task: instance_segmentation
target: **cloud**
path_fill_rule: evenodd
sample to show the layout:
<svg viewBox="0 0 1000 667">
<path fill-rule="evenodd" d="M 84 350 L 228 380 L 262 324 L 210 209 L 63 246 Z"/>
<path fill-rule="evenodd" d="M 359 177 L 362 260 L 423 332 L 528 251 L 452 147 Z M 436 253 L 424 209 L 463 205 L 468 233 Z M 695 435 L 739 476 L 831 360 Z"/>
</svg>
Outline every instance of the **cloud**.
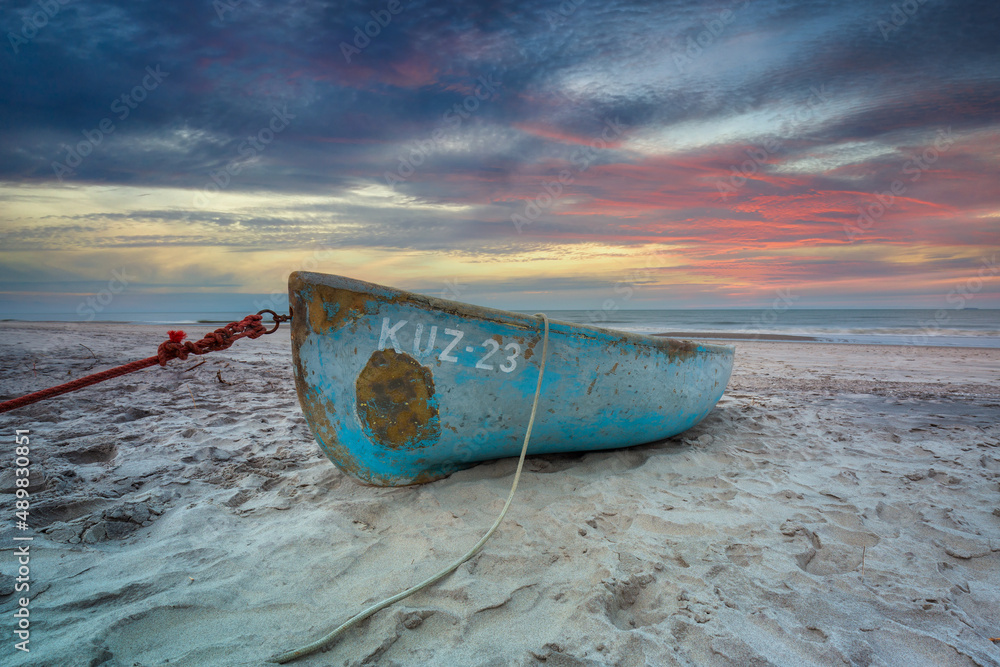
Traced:
<svg viewBox="0 0 1000 667">
<path fill-rule="evenodd" d="M 381 3 L 306 0 L 276 5 L 246 0 L 223 12 L 204 2 L 138 4 L 115 0 L 73 0 L 28 38 L 8 39 L 0 76 L 0 199 L 4 204 L 0 265 L 10 270 L 0 290 L 22 282 L 24 260 L 78 252 L 74 273 L 63 275 L 56 260 L 40 263 L 38 285 L 93 286 L 101 259 L 131 253 L 163 269 L 144 286 L 194 284 L 171 277 L 176 253 L 209 263 L 231 254 L 264 257 L 275 267 L 317 247 L 335 248 L 350 270 L 362 256 L 403 282 L 418 284 L 420 271 L 469 272 L 469 278 L 531 293 L 596 289 L 586 271 L 558 258 L 584 256 L 613 281 L 616 255 L 635 261 L 652 246 L 668 249 L 674 260 L 658 274 L 668 284 L 723 299 L 727 282 L 737 291 L 794 278 L 833 292 L 857 276 L 879 280 L 871 290 L 951 273 L 997 245 L 1000 96 L 998 5 L 983 0 L 925 3 L 886 33 L 894 9 L 884 2 L 745 2 L 473 3 L 408 2 L 387 19 Z M 564 172 L 570 179 L 520 234 L 510 218 L 544 197 Z M 863 211 L 880 202 L 896 180 L 906 187 L 877 218 L 853 235 Z M 0 16 L 5 33 L 18 35 L 36 5 L 24 2 Z M 251 283 L 188 263 L 188 277 L 216 286 Z M 955 138 L 926 168 L 908 171 L 945 129 Z M 626 129 L 601 140 L 610 122 Z M 559 264 L 560 276 L 538 267 Z"/>
</svg>

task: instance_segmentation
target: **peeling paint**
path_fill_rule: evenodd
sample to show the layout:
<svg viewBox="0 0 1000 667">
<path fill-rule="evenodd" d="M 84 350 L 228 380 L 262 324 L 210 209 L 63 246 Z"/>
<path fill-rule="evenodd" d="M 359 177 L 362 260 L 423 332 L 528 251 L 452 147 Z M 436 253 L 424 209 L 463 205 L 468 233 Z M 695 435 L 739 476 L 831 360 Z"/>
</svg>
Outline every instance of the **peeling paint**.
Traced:
<svg viewBox="0 0 1000 667">
<path fill-rule="evenodd" d="M 296 316 L 292 319 L 293 366 L 300 403 L 313 434 L 328 457 L 346 473 L 366 485 L 393 486 L 428 482 L 480 461 L 518 454 L 539 371 L 541 334 L 539 318 L 438 299 L 341 277 L 297 272 L 289 278 L 289 299 Z M 661 440 L 689 428 L 707 415 L 723 392 L 732 368 L 733 348 L 624 333 L 552 320 L 547 370 L 530 450 L 533 454 L 607 449 Z M 438 342 L 417 348 L 417 326 L 438 328 Z"/>
<path fill-rule="evenodd" d="M 391 449 L 412 449 L 431 446 L 440 439 L 441 431 L 432 373 L 409 355 L 390 349 L 374 351 L 356 380 L 357 412 L 365 433 L 371 441 Z"/>
</svg>

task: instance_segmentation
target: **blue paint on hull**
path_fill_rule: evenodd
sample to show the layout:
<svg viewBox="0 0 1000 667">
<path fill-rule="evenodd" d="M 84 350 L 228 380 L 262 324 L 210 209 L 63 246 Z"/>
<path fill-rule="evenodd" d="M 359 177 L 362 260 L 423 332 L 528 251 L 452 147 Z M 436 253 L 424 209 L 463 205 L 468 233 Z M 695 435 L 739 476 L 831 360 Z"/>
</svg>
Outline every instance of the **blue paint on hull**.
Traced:
<svg viewBox="0 0 1000 667">
<path fill-rule="evenodd" d="M 293 351 L 297 390 L 309 424 L 320 445 L 338 467 L 366 484 L 399 485 L 430 481 L 477 462 L 519 454 L 539 371 L 542 329 L 538 318 L 432 298 L 337 276 L 297 272 L 288 279 L 293 315 Z M 686 430 L 707 416 L 722 395 L 732 371 L 733 349 L 620 332 L 556 321 L 550 323 L 549 356 L 529 454 L 577 452 L 617 448 L 661 440 Z M 392 408 L 392 415 L 372 415 L 374 405 Z"/>
</svg>

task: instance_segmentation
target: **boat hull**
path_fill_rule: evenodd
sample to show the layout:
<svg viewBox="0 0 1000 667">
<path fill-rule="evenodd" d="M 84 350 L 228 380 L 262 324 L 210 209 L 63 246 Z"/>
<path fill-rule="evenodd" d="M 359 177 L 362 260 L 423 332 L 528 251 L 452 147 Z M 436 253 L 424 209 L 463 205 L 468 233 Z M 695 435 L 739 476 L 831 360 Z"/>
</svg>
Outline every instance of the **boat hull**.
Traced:
<svg viewBox="0 0 1000 667">
<path fill-rule="evenodd" d="M 386 487 L 429 482 L 481 461 L 519 455 L 531 408 L 542 350 L 542 323 L 540 318 L 429 297 L 337 276 L 297 271 L 289 277 L 294 369 L 297 393 L 308 423 L 320 447 L 340 469 L 364 483 Z M 551 320 L 547 363 L 529 454 L 611 449 L 660 440 L 686 430 L 705 417 L 721 397 L 732 371 L 733 348 L 645 336 Z"/>
</svg>

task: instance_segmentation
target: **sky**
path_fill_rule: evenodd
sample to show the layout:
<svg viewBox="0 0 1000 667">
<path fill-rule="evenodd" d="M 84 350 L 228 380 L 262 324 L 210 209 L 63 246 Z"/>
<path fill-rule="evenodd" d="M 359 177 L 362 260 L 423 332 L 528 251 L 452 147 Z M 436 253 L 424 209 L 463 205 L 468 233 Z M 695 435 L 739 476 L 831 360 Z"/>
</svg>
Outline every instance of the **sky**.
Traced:
<svg viewBox="0 0 1000 667">
<path fill-rule="evenodd" d="M 77 312 L 87 297 L 112 310 L 231 310 L 285 290 L 288 272 L 305 269 L 347 276 L 448 298 L 506 308 L 595 308 L 611 299 L 621 308 L 755 308 L 790 294 L 801 308 L 952 307 L 946 297 L 962 290 L 968 306 L 1000 308 L 1000 5 L 993 0 L 636 2 L 583 0 L 446 3 L 392 0 L 347 2 L 20 0 L 0 2 L 0 313 Z"/>
</svg>

